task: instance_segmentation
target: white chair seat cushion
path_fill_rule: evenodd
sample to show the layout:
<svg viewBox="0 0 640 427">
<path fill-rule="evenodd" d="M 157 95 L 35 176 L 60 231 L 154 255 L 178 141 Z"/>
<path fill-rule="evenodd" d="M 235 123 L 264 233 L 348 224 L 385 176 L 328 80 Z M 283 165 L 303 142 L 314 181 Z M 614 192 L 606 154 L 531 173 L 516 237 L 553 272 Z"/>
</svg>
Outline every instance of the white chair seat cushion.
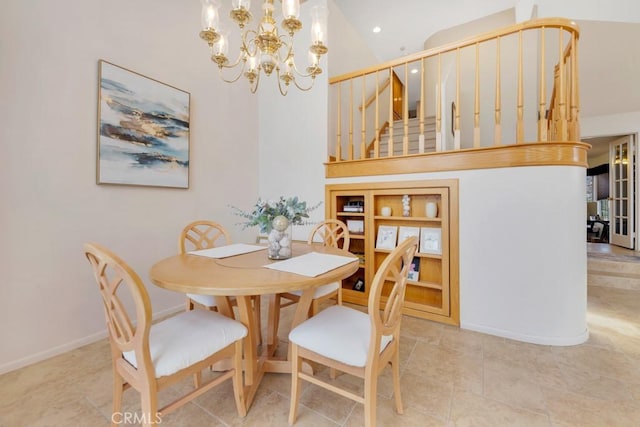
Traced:
<svg viewBox="0 0 640 427">
<path fill-rule="evenodd" d="M 193 310 L 181 313 L 151 326 L 149 338 L 150 353 L 157 378 L 172 374 L 204 359 L 226 347 L 230 344 L 245 337 L 247 333 L 247 328 L 239 322 L 212 311 L 200 310 Z M 123 357 L 137 369 L 136 357 L 133 351 L 123 352 Z"/>
<path fill-rule="evenodd" d="M 356 367 L 364 367 L 367 359 L 371 330 L 371 324 L 368 314 L 343 306 L 331 306 L 303 322 L 291 331 L 289 335 L 289 340 L 297 345 L 334 360 Z M 392 340 L 392 336 L 382 336 L 380 351 L 382 352 Z"/>
<path fill-rule="evenodd" d="M 316 288 L 314 294 L 313 298 L 315 299 L 320 298 L 338 290 L 340 286 L 341 286 L 339 282 L 335 282 L 329 284 L 320 286 Z M 289 293 L 299 296 L 301 296 L 303 292 L 302 290 L 296 290 Z"/>
<path fill-rule="evenodd" d="M 215 296 L 209 295 L 189 294 L 188 292 L 187 297 L 196 302 L 204 306 L 209 307 L 215 307 L 216 305 L 216 301 Z"/>
</svg>

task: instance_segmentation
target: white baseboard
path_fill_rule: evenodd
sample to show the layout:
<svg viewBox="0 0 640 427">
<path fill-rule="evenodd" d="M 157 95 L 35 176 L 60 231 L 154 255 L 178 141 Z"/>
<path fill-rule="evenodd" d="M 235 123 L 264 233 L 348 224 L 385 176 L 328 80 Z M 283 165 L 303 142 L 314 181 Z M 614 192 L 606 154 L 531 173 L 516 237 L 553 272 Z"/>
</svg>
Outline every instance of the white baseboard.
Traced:
<svg viewBox="0 0 640 427">
<path fill-rule="evenodd" d="M 39 352 L 4 364 L 0 365 L 0 375 L 50 358 L 103 339 L 107 337 L 107 332 L 104 330 L 76 340 Z M 152 320 L 159 319 L 176 313 L 184 309 L 184 303 L 174 307 L 155 313 Z"/>
<path fill-rule="evenodd" d="M 587 341 L 589 337 L 589 332 L 587 328 L 580 334 L 575 336 L 559 337 L 555 337 L 541 336 L 522 334 L 481 325 L 471 324 L 461 322 L 461 328 L 505 338 L 528 343 L 544 345 L 559 346 L 569 346 L 581 344 Z"/>
</svg>

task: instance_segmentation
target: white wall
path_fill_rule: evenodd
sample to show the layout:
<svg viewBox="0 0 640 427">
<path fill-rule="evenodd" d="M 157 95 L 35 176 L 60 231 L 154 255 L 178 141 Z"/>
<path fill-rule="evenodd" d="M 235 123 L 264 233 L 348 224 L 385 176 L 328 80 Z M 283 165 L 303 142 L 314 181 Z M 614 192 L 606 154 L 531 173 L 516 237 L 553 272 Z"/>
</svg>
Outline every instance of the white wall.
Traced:
<svg viewBox="0 0 640 427">
<path fill-rule="evenodd" d="M 383 182 L 459 178 L 459 205 L 460 305 L 461 327 L 482 332 L 527 342 L 551 345 L 571 345 L 584 342 L 588 336 L 586 325 L 586 243 L 584 237 L 585 212 L 584 203 L 585 171 L 581 167 L 547 166 L 492 169 L 468 171 L 338 179 L 328 180 L 332 184 L 354 182 Z"/>
<path fill-rule="evenodd" d="M 635 0 L 566 0 L 559 1 L 554 0 L 536 0 L 537 8 L 537 15 L 539 18 L 560 16 L 578 20 L 591 20 L 606 21 L 629 22 L 640 22 L 640 3 Z"/>
<path fill-rule="evenodd" d="M 275 81 L 267 79 L 262 82 L 259 97 L 260 158 L 259 177 L 259 196 L 269 198 L 297 196 L 311 204 L 324 200 L 325 171 L 323 163 L 328 159 L 327 143 L 328 139 L 328 77 L 372 63 L 373 57 L 346 21 L 332 0 L 309 0 L 301 6 L 300 18 L 307 29 L 310 9 L 315 5 L 325 5 L 329 13 L 328 39 L 329 53 L 320 63 L 325 72 L 317 77 L 314 88 L 306 93 L 292 88 L 285 98 L 279 95 Z M 310 43 L 309 34 L 304 28 L 296 37 L 296 46 L 304 48 Z M 294 238 L 306 239 L 310 227 L 294 227 Z M 324 219 L 324 205 L 312 213 L 310 220 L 317 221 Z M 307 57 L 299 53 L 296 57 L 304 63 Z"/>
<path fill-rule="evenodd" d="M 96 283 L 81 250 L 83 242 L 96 241 L 118 252 L 145 279 L 152 263 L 177 251 L 177 236 L 186 222 L 201 218 L 215 218 L 230 228 L 235 240 L 246 240 L 251 234 L 240 232 L 226 204 L 249 205 L 257 197 L 257 104 L 244 85 L 228 85 L 219 81 L 205 45 L 199 38 L 200 3 L 196 1 L 148 0 L 107 2 L 76 0 L 24 2 L 20 0 L 7 1 L 0 16 L 0 139 L 4 155 L 0 176 L 1 211 L 0 294 L 0 373 L 89 342 L 105 333 L 104 320 Z M 95 185 L 98 59 L 104 59 L 179 88 L 191 93 L 190 184 L 189 190 Z M 147 281 L 155 313 L 182 307 L 184 297 L 156 288 Z"/>
</svg>

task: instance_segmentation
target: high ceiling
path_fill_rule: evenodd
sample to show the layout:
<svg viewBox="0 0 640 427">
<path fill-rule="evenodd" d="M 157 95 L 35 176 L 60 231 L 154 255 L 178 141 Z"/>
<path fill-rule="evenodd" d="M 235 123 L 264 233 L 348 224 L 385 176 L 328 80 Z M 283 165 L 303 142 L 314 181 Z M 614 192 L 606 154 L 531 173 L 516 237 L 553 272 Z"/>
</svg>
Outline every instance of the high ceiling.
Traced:
<svg viewBox="0 0 640 427">
<path fill-rule="evenodd" d="M 382 0 L 336 0 L 336 4 L 381 63 L 423 50 L 425 40 L 444 29 L 463 24 L 515 7 L 519 0 L 397 0 L 393 2 Z M 632 23 L 621 22 L 576 20 L 581 30 L 579 48 L 581 117 L 590 117 L 636 111 L 640 111 L 640 42 L 640 16 L 627 16 Z M 380 26 L 383 30 L 375 35 L 372 30 L 374 26 Z"/>
<path fill-rule="evenodd" d="M 478 19 L 514 7 L 519 0 L 493 0 L 489 1 L 467 0 L 397 0 L 392 2 L 387 0 L 335 0 L 337 6 L 370 47 L 376 57 L 382 62 L 423 50 L 424 41 L 434 34 L 444 29 Z M 372 30 L 374 26 L 379 26 L 383 30 L 375 35 Z"/>
</svg>

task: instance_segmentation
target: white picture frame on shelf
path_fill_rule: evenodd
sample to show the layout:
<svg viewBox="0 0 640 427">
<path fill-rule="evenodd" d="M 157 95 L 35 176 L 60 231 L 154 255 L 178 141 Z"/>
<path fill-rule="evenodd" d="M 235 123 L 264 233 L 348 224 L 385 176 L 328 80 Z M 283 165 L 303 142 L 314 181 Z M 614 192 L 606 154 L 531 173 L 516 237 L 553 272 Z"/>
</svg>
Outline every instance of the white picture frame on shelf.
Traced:
<svg viewBox="0 0 640 427">
<path fill-rule="evenodd" d="M 420 238 L 420 228 L 418 227 L 406 226 L 400 226 L 399 229 L 398 234 L 398 238 L 397 240 L 398 244 L 402 243 L 406 239 L 414 236 L 418 238 L 418 242 Z"/>
<path fill-rule="evenodd" d="M 364 232 L 364 221 L 362 220 L 347 220 L 346 223 L 348 229 L 350 233 L 357 234 L 363 234 Z"/>
<path fill-rule="evenodd" d="M 379 225 L 378 230 L 376 242 L 376 249 L 386 249 L 391 250 L 395 248 L 396 246 L 398 228 L 395 226 Z"/>
<path fill-rule="evenodd" d="M 440 228 L 432 227 L 421 227 L 420 232 L 420 251 L 418 251 L 422 253 L 435 254 L 442 254 L 442 232 Z"/>
</svg>

